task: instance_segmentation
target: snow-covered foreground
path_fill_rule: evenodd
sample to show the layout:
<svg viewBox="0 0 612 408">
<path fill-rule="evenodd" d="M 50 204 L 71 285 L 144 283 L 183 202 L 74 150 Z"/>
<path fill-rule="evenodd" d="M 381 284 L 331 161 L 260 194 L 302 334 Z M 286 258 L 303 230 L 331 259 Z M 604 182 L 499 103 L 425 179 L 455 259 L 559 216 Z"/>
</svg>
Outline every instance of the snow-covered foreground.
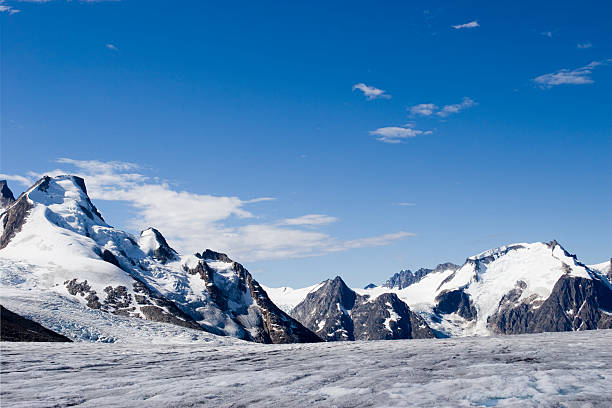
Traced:
<svg viewBox="0 0 612 408">
<path fill-rule="evenodd" d="M 595 407 L 612 406 L 612 332 L 608 330 L 597 331 L 435 340 L 409 340 L 283 345 L 240 344 L 228 345 L 193 344 L 189 345 L 72 343 L 2 343 L 1 405 L 15 407 L 62 406 L 138 406 L 145 407 L 168 406 L 365 406 L 544 406 Z"/>
</svg>

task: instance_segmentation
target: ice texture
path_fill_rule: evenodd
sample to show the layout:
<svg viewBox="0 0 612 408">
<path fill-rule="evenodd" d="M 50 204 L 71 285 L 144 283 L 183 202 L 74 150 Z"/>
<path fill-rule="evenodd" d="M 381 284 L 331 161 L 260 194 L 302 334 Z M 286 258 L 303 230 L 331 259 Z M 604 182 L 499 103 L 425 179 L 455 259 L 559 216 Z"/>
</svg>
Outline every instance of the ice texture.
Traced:
<svg viewBox="0 0 612 408">
<path fill-rule="evenodd" d="M 612 330 L 552 333 L 496 337 L 472 337 L 445 339 L 381 341 L 278 345 L 265 345 L 242 342 L 223 345 L 212 343 L 177 344 L 24 343 L 2 344 L 2 387 L 0 402 L 3 407 L 39 407 L 76 405 L 86 407 L 148 407 L 231 406 L 276 407 L 317 406 L 325 407 L 384 406 L 439 407 L 484 406 L 538 407 L 542 406 L 591 407 L 612 406 Z"/>
</svg>

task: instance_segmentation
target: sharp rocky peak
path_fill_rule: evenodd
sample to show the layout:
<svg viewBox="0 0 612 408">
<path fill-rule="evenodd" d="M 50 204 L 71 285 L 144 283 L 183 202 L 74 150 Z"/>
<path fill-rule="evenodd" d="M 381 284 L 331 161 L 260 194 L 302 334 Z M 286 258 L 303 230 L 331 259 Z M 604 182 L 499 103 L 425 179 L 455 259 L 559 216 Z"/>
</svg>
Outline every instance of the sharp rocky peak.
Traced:
<svg viewBox="0 0 612 408">
<path fill-rule="evenodd" d="M 6 180 L 0 180 L 0 210 L 6 208 L 12 204 L 15 200 L 14 196 L 8 185 Z"/>
</svg>

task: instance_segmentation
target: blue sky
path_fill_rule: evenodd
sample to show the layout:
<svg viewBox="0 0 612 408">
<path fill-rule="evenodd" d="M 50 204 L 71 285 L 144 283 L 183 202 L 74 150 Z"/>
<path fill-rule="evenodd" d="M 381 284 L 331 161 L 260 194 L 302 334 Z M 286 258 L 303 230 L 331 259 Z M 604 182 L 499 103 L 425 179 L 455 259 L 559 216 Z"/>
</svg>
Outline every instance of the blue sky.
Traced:
<svg viewBox="0 0 612 408">
<path fill-rule="evenodd" d="M 428 2 L 237 2 L 218 4 L 197 1 L 21 2 L 0 1 L 2 38 L 0 171 L 17 193 L 38 174 L 65 171 L 85 175 L 94 200 L 110 224 L 136 232 L 154 223 L 180 250 L 218 249 L 241 261 L 267 286 L 303 286 L 340 274 L 352 286 L 382 281 L 401 268 L 430 267 L 445 261 L 462 262 L 468 256 L 506 243 L 557 240 L 587 263 L 603 262 L 611 256 L 612 154 L 612 6 L 601 2 Z"/>
</svg>

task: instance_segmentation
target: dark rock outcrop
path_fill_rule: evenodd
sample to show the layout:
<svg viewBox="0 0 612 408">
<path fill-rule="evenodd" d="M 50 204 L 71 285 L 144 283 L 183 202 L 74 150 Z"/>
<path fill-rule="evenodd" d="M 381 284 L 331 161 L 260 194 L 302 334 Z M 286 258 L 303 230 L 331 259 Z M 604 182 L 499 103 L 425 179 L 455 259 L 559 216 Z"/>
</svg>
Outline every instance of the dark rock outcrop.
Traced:
<svg viewBox="0 0 612 408">
<path fill-rule="evenodd" d="M 358 295 L 345 284 L 339 276 L 334 279 L 326 281 L 319 289 L 308 294 L 304 300 L 293 309 L 292 315 L 324 340 L 329 341 L 371 340 L 425 338 L 432 338 L 436 336 L 421 317 L 410 311 L 408 306 L 393 293 L 382 294 L 375 298 Z"/>
<path fill-rule="evenodd" d="M 189 274 L 198 274 L 206 284 L 206 288 L 212 300 L 220 310 L 228 315 L 240 326 L 244 328 L 244 339 L 262 343 L 290 343 L 317 342 L 321 341 L 319 337 L 276 306 L 270 299 L 265 291 L 261 286 L 241 264 L 232 261 L 227 255 L 208 249 L 202 253 L 195 255 L 201 259 L 193 269 L 186 269 Z M 223 279 L 216 272 L 206 261 L 219 261 L 231 263 L 231 268 L 235 275 L 235 279 L 231 282 L 218 282 Z M 254 314 L 251 304 L 245 303 L 244 299 L 249 297 L 253 300 L 257 308 Z M 213 333 L 215 328 L 209 328 Z"/>
<path fill-rule="evenodd" d="M 140 308 L 145 318 L 149 320 L 167 323 L 198 330 L 204 329 L 191 317 L 178 308 L 176 304 L 142 282 L 135 279 L 133 287 L 135 293 L 134 297 L 138 305 L 147 305 Z"/>
<path fill-rule="evenodd" d="M 371 283 L 367 285 L 363 288 L 365 289 L 368 290 L 366 289 L 371 289 L 377 287 L 377 285 L 373 283 Z"/>
<path fill-rule="evenodd" d="M 328 341 L 343 340 L 355 340 L 354 334 L 353 323 L 348 311 L 353 309 L 358 295 L 346 285 L 341 278 L 338 276 L 332 280 L 328 280 L 317 290 L 308 294 L 304 300 L 293 309 L 292 316 L 302 323 L 324 340 Z"/>
<path fill-rule="evenodd" d="M 393 293 L 385 293 L 370 301 L 367 297 L 358 302 L 351 312 L 354 329 L 354 336 L 355 340 L 379 340 L 429 338 L 435 338 L 434 333 L 421 317 L 410 311 L 409 307 Z"/>
<path fill-rule="evenodd" d="M 421 280 L 430 273 L 435 273 L 442 272 L 446 270 L 457 270 L 460 266 L 459 266 L 449 262 L 440 264 L 434 269 L 421 268 L 414 272 L 408 269 L 400 271 L 387 280 L 383 286 L 389 288 L 403 289 Z"/>
<path fill-rule="evenodd" d="M 23 342 L 71 342 L 71 340 L 64 336 L 44 327 L 38 323 L 17 314 L 7 309 L 0 305 L 0 341 Z"/>
<path fill-rule="evenodd" d="M 543 301 L 535 301 L 529 298 L 519 303 L 520 289 L 514 289 L 502 299 L 497 312 L 488 318 L 488 325 L 496 332 L 504 334 L 515 334 L 580 330 L 603 329 L 612 328 L 612 290 L 608 283 L 595 277 L 591 279 L 563 274 L 555 284 L 549 297 Z"/>
<path fill-rule="evenodd" d="M 477 317 L 477 312 L 468 294 L 465 293 L 463 289 L 458 289 L 456 290 L 444 291 L 435 298 L 436 305 L 434 308 L 434 312 L 438 314 L 447 314 L 456 313 L 460 316 L 468 320 L 473 320 Z"/>
<path fill-rule="evenodd" d="M 0 237 L 0 249 L 5 248 L 11 240 L 21 229 L 26 220 L 29 213 L 33 206 L 28 200 L 26 195 L 21 195 L 19 199 L 4 212 L 0 221 L 3 223 L 3 231 Z"/>
<path fill-rule="evenodd" d="M 7 208 L 12 204 L 14 203 L 15 199 L 13 194 L 8 185 L 6 180 L 0 180 L 0 210 Z"/>
</svg>

